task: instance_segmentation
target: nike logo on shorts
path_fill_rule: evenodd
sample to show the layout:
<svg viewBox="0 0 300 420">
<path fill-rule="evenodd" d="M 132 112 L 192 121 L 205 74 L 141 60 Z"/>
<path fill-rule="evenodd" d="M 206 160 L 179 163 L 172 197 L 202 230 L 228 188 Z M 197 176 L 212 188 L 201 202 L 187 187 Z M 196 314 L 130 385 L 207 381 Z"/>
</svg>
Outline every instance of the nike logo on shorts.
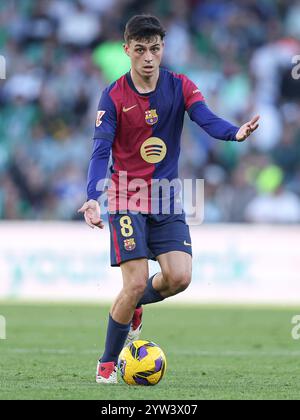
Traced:
<svg viewBox="0 0 300 420">
<path fill-rule="evenodd" d="M 192 246 L 192 244 L 185 241 L 184 240 L 184 245 L 187 246 Z"/>
</svg>

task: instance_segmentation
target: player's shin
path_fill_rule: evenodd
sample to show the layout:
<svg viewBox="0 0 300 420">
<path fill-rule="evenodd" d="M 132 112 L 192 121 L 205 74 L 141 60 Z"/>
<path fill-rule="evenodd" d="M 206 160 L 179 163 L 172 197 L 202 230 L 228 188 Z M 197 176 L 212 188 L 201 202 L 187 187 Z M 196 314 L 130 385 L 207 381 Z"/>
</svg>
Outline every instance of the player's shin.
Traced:
<svg viewBox="0 0 300 420">
<path fill-rule="evenodd" d="M 106 338 L 105 349 L 103 356 L 101 358 L 101 362 L 113 362 L 117 363 L 118 357 L 123 347 L 129 331 L 131 323 L 126 324 L 122 324 L 114 320 L 109 313 L 109 318 Z"/>
<path fill-rule="evenodd" d="M 137 305 L 137 309 L 138 308 L 142 305 L 158 302 L 164 300 L 164 298 L 153 286 L 153 280 L 156 274 L 155 274 L 149 278 L 147 282 L 146 288 L 142 297 L 139 301 Z"/>
</svg>

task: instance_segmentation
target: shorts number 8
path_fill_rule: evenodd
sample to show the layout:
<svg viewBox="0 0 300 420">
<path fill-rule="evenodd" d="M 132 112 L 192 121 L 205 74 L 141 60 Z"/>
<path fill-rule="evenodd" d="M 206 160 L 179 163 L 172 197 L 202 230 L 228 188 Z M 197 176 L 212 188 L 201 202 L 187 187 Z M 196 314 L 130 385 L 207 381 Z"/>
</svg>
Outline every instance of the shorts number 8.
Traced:
<svg viewBox="0 0 300 420">
<path fill-rule="evenodd" d="M 133 232 L 132 222 L 130 217 L 128 216 L 124 216 L 120 219 L 121 233 L 123 237 L 128 237 L 132 236 Z"/>
</svg>

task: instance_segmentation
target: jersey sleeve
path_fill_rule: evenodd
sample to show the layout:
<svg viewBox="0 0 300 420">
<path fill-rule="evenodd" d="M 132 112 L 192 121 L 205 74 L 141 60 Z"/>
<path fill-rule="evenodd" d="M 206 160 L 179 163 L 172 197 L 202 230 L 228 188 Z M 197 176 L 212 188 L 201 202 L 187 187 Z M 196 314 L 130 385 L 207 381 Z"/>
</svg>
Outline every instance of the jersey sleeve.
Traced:
<svg viewBox="0 0 300 420">
<path fill-rule="evenodd" d="M 189 112 L 190 119 L 195 122 L 210 135 L 210 136 L 220 140 L 231 141 L 236 141 L 236 135 L 239 129 L 239 127 L 233 125 L 229 122 L 219 117 L 212 112 L 207 106 L 204 102 L 200 103 L 198 102 L 193 106 Z"/>
<path fill-rule="evenodd" d="M 102 94 L 98 107 L 96 119 L 95 123 L 94 140 L 98 139 L 107 140 L 113 142 L 115 137 L 117 125 L 117 114 L 115 105 L 109 93 L 109 89 L 105 89 Z"/>
<path fill-rule="evenodd" d="M 96 200 L 101 196 L 104 190 L 106 184 L 107 176 L 108 166 L 112 144 L 109 140 L 101 139 L 95 139 L 93 147 L 93 152 L 90 160 L 88 172 L 87 183 L 87 200 L 93 199 Z"/>
<path fill-rule="evenodd" d="M 181 75 L 182 82 L 183 96 L 184 96 L 185 110 L 188 112 L 190 112 L 195 104 L 200 102 L 204 102 L 205 100 L 201 92 L 197 86 L 186 76 L 185 75 Z"/>
</svg>

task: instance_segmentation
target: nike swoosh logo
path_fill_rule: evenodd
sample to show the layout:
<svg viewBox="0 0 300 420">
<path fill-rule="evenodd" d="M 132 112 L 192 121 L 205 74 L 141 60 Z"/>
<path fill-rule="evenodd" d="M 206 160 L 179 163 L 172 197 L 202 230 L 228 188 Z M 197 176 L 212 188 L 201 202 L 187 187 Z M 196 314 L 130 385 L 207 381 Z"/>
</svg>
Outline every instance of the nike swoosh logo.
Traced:
<svg viewBox="0 0 300 420">
<path fill-rule="evenodd" d="M 188 242 L 184 241 L 184 245 L 187 246 L 192 246 L 192 244 L 190 243 L 186 243 Z"/>
<path fill-rule="evenodd" d="M 125 112 L 125 113 L 136 107 L 138 105 L 134 105 L 134 106 L 127 108 L 123 107 L 123 112 Z"/>
</svg>

